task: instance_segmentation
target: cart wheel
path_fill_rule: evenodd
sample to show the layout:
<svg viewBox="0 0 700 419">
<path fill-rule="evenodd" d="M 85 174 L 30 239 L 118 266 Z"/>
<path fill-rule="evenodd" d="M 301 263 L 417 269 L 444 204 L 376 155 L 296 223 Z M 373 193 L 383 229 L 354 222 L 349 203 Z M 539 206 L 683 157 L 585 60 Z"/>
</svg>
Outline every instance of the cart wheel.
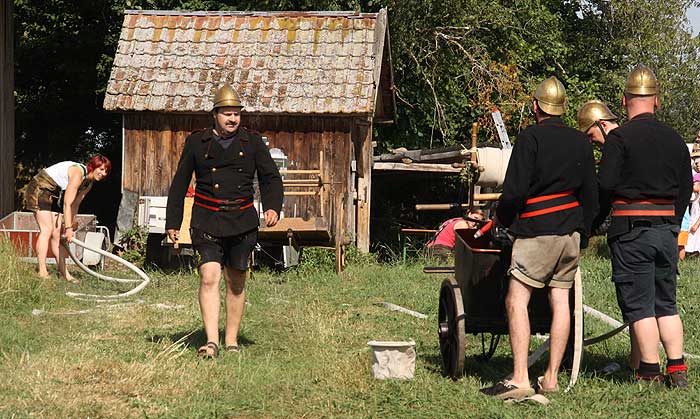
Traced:
<svg viewBox="0 0 700 419">
<path fill-rule="evenodd" d="M 464 367 L 466 339 L 465 334 L 465 317 L 462 296 L 459 285 L 454 278 L 450 278 L 442 282 L 439 301 L 438 332 L 440 349 L 443 371 L 443 375 L 456 379 L 462 376 Z"/>
</svg>

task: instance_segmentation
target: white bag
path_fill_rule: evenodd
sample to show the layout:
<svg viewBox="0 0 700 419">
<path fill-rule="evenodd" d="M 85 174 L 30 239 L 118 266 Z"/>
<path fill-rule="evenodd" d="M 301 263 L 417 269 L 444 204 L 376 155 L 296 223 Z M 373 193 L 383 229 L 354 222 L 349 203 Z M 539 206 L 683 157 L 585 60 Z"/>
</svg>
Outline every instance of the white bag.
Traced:
<svg viewBox="0 0 700 419">
<path fill-rule="evenodd" d="M 413 340 L 405 342 L 379 341 L 371 341 L 367 343 L 372 349 L 373 353 L 372 362 L 372 370 L 373 374 L 376 379 L 412 379 L 414 375 L 416 357 L 415 342 Z"/>
</svg>

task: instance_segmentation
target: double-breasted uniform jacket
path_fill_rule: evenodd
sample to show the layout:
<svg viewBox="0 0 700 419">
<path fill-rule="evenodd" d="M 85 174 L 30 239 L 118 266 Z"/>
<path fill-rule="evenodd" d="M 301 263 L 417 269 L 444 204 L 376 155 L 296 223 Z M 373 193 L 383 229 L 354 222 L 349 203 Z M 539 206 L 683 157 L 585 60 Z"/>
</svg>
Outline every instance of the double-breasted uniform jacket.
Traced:
<svg viewBox="0 0 700 419">
<path fill-rule="evenodd" d="M 261 137 L 241 127 L 236 132 L 230 146 L 224 149 L 216 139 L 212 128 L 197 131 L 188 136 L 174 177 L 169 190 L 166 214 L 166 229 L 179 229 L 183 219 L 184 201 L 193 171 L 196 179 L 195 204 L 192 210 L 191 227 L 201 230 L 215 237 L 228 237 L 242 234 L 258 228 L 259 224 L 259 215 L 252 203 L 254 192 L 253 183 L 256 172 L 264 211 L 272 209 L 280 213 L 283 201 L 283 189 L 281 177 L 277 167 Z"/>
</svg>

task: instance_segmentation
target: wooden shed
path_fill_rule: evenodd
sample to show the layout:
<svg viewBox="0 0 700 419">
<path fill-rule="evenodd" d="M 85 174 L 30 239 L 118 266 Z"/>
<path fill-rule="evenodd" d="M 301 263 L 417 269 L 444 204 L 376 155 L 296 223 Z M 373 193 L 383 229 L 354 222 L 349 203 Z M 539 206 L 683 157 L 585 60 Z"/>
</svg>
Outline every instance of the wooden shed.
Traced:
<svg viewBox="0 0 700 419">
<path fill-rule="evenodd" d="M 261 228 L 261 238 L 287 240 L 291 233 L 300 245 L 333 245 L 340 252 L 343 246 L 354 241 L 361 250 L 369 251 L 369 227 L 373 124 L 392 122 L 396 114 L 386 9 L 378 13 L 334 12 L 224 12 L 126 11 L 121 34 L 104 102 L 104 109 L 123 113 L 123 165 L 122 190 L 142 195 L 167 195 L 185 139 L 191 131 L 210 126 L 213 92 L 224 83 L 231 83 L 240 93 L 244 106 L 242 125 L 268 138 L 270 148 L 279 148 L 287 157 L 287 171 L 283 173 L 285 182 L 284 219 L 275 228 Z"/>
<path fill-rule="evenodd" d="M 0 218 L 14 210 L 14 181 L 15 177 L 14 168 L 15 141 L 14 134 L 14 64 L 13 53 L 14 47 L 13 26 L 13 1 L 1 1 L 0 6 Z"/>
</svg>

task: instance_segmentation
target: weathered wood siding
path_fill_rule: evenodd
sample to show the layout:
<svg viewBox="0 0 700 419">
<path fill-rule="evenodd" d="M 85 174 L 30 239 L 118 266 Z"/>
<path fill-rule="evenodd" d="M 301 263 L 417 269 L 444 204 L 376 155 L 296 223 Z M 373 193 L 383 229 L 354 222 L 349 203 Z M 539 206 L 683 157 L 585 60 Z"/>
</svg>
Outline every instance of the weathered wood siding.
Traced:
<svg viewBox="0 0 700 419">
<path fill-rule="evenodd" d="M 14 44 L 13 37 L 13 1 L 0 1 L 0 218 L 14 210 L 14 156 L 15 152 L 14 125 L 14 69 L 13 48 Z"/>
<path fill-rule="evenodd" d="M 288 170 L 319 170 L 321 151 L 323 155 L 322 180 L 324 184 L 322 189 L 314 188 L 286 188 L 285 191 L 319 191 L 319 195 L 309 196 L 285 196 L 284 207 L 286 217 L 322 217 L 328 220 L 331 233 L 335 236 L 343 236 L 342 243 L 349 243 L 355 237 L 353 188 L 350 163 L 353 159 L 352 128 L 353 118 L 297 116 L 246 116 L 242 124 L 267 137 L 270 142 L 270 147 L 280 148 L 288 158 Z M 344 213 L 342 217 L 343 226 L 336 226 L 339 202 Z M 307 179 L 311 175 L 287 175 L 285 179 Z"/>
<path fill-rule="evenodd" d="M 250 115 L 243 114 L 242 125 L 268 138 L 271 147 L 280 148 L 288 158 L 288 170 L 321 170 L 324 186 L 317 195 L 303 196 L 286 195 L 283 209 L 286 217 L 321 217 L 328 220 L 331 235 L 343 237 L 342 242 L 348 243 L 355 238 L 355 222 L 354 187 L 350 164 L 354 158 L 353 134 L 354 120 L 348 117 L 308 117 L 304 116 Z M 191 131 L 209 126 L 211 122 L 209 115 L 180 115 L 153 113 L 129 113 L 124 115 L 123 189 L 136 192 L 140 195 L 167 195 L 171 180 L 174 174 L 185 139 Z M 343 226 L 336 226 L 338 199 L 343 203 Z M 314 175 L 288 174 L 286 179 L 308 179 Z M 286 191 L 318 191 L 318 188 L 286 188 Z M 323 153 L 323 167 L 319 167 Z"/>
<path fill-rule="evenodd" d="M 193 131 L 207 125 L 208 121 L 206 115 L 173 115 L 154 113 L 129 113 L 124 115 L 124 129 L 122 189 L 138 193 L 139 195 L 158 196 L 167 195 L 172 178 L 176 170 L 179 159 L 186 137 Z"/>
</svg>

